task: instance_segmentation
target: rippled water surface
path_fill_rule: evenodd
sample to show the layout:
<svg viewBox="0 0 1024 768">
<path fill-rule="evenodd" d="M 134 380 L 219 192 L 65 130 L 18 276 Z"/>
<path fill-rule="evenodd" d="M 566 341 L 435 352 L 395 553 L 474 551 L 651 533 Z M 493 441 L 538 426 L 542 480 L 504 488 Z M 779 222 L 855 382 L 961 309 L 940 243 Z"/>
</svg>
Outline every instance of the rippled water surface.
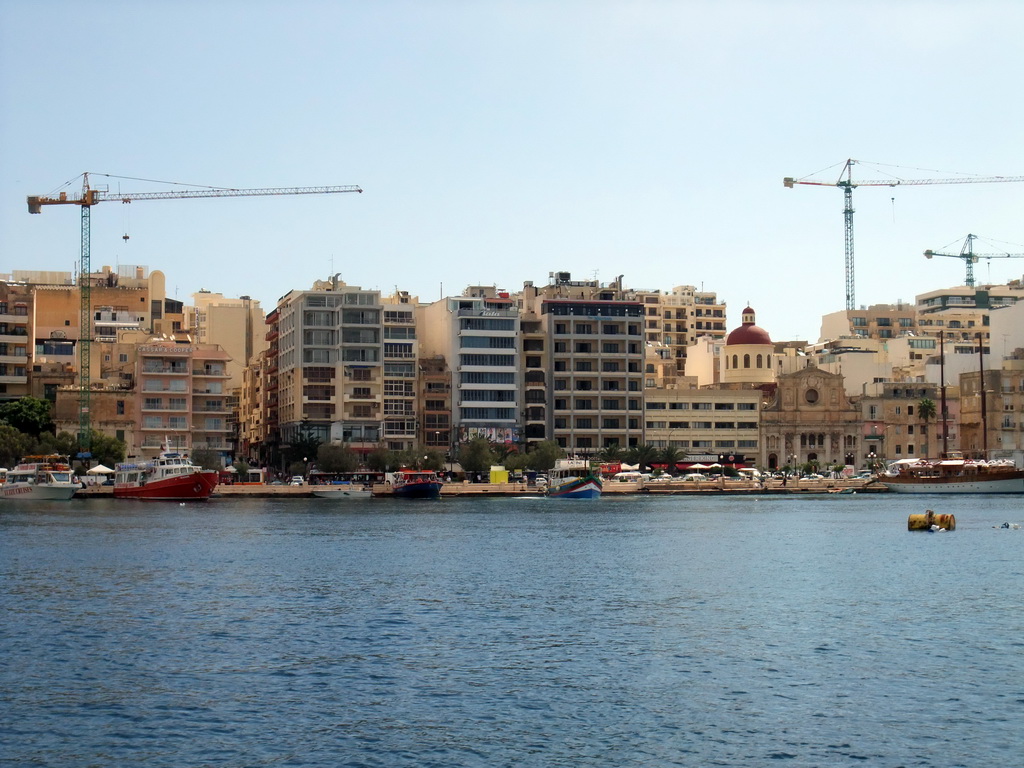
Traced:
<svg viewBox="0 0 1024 768">
<path fill-rule="evenodd" d="M 537 499 L 446 500 L 441 502 L 216 500 L 204 505 L 91 501 L 25 504 L 0 501 L 0 764 L 24 766 L 643 766 L 1005 766 L 1022 764 L 1024 741 L 1024 531 L 993 527 L 1024 520 L 1021 498 L 854 496 L 791 498 L 608 498 L 590 502 Z M 957 515 L 956 533 L 908 534 L 906 517 L 927 507 Z"/>
</svg>

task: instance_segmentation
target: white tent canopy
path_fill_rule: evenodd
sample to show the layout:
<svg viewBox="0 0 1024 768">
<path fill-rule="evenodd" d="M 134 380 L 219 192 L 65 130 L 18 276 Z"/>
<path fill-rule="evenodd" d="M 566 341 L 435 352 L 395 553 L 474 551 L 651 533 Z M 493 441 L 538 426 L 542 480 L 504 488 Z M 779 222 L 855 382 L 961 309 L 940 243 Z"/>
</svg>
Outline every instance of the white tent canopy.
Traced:
<svg viewBox="0 0 1024 768">
<path fill-rule="evenodd" d="M 87 474 L 95 475 L 100 474 L 109 474 L 114 473 L 115 470 L 109 468 L 101 464 L 87 470 Z"/>
</svg>

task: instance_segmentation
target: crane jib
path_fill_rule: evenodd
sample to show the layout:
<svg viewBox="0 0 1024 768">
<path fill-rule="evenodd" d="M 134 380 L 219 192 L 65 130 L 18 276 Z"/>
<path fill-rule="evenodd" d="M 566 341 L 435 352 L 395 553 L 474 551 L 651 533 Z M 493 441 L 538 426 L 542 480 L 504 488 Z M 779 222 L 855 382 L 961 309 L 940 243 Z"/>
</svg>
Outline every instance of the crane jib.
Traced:
<svg viewBox="0 0 1024 768">
<path fill-rule="evenodd" d="M 246 189 L 185 190 L 141 193 L 116 193 L 86 188 L 81 194 L 68 195 L 65 191 L 55 197 L 45 196 L 31 196 L 27 198 L 29 213 L 40 213 L 42 205 L 57 205 L 66 204 L 88 206 L 105 201 L 116 201 L 129 202 L 139 200 L 178 199 L 256 196 L 322 194 L 364 191 L 357 185 L 340 186 L 288 187 Z"/>
</svg>

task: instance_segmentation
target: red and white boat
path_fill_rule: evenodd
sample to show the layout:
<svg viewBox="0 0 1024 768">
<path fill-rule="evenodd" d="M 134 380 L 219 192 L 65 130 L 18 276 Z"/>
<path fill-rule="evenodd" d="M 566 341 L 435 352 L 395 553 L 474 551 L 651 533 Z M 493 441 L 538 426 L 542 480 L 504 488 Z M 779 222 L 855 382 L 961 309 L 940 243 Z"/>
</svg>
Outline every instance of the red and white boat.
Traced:
<svg viewBox="0 0 1024 768">
<path fill-rule="evenodd" d="M 218 482 L 218 473 L 213 470 L 205 470 L 193 464 L 188 458 L 177 453 L 163 452 L 158 458 L 151 461 L 117 464 L 114 487 L 114 497 L 119 498 L 156 500 L 205 500 L 212 494 Z"/>
</svg>

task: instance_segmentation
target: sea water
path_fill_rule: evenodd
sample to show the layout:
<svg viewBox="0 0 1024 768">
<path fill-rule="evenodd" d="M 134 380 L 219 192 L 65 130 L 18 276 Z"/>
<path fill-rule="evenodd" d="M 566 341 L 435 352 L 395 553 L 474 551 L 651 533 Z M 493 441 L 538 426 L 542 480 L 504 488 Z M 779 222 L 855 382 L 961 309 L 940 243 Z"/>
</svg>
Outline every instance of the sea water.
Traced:
<svg viewBox="0 0 1024 768">
<path fill-rule="evenodd" d="M 108 500 L 23 504 L 0 501 L 0 764 L 16 766 L 614 766 L 1019 766 L 1024 748 L 1024 531 L 999 525 L 1024 522 L 1021 497 L 859 495 L 798 497 L 616 497 L 592 501 L 504 498 L 429 501 L 225 500 L 186 504 Z M 957 516 L 956 532 L 909 533 L 906 518 L 930 508 Z"/>
</svg>

